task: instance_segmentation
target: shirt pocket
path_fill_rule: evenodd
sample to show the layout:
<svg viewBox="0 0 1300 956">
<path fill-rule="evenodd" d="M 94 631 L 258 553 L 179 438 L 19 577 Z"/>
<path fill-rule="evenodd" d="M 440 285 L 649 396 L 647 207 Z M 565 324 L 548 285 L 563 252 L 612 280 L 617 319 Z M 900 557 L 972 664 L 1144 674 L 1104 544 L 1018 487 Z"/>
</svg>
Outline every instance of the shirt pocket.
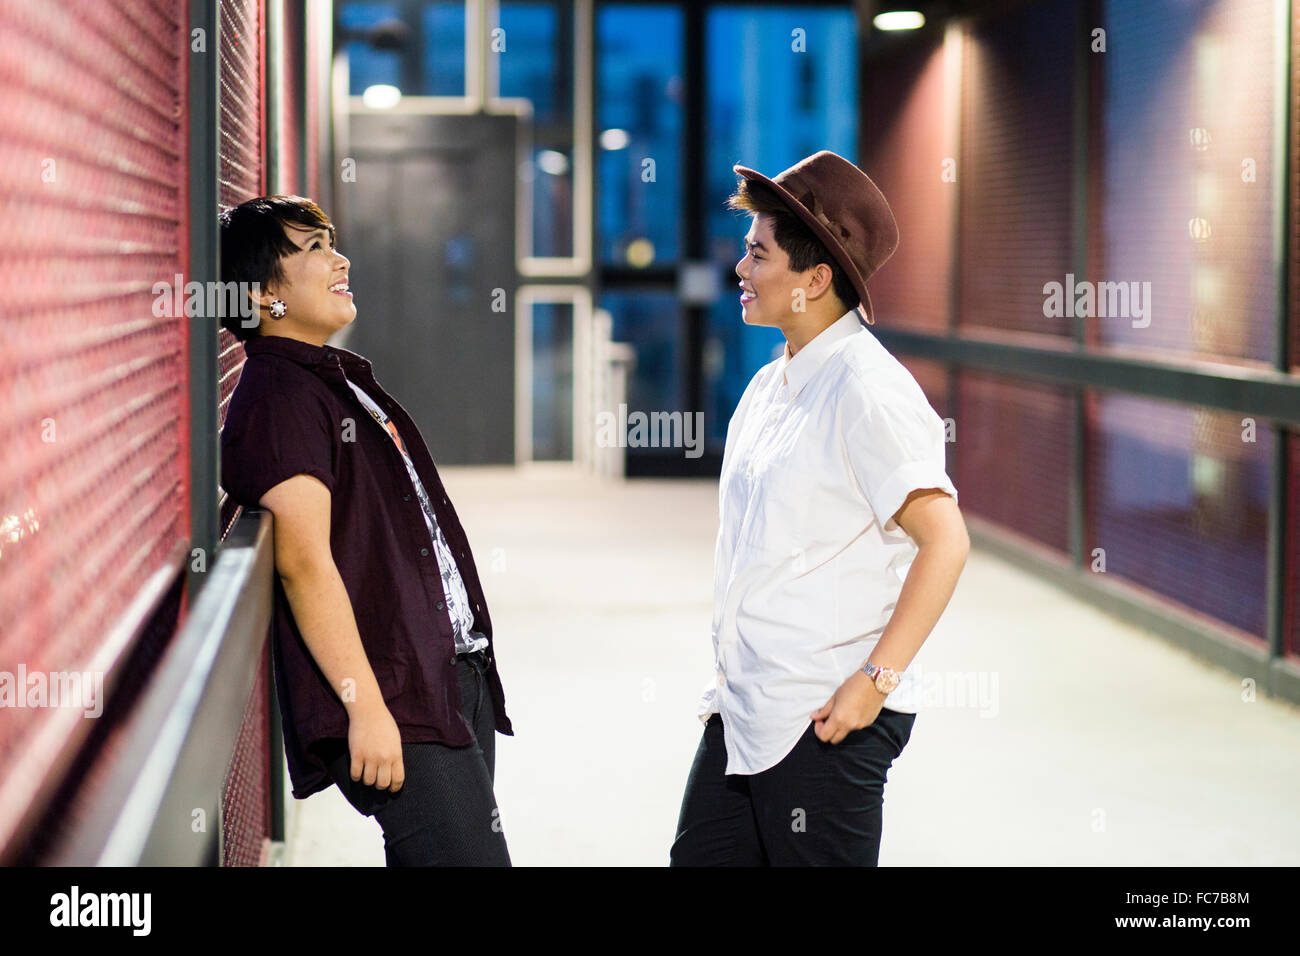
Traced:
<svg viewBox="0 0 1300 956">
<path fill-rule="evenodd" d="M 832 469 L 806 465 L 795 458 L 771 461 L 762 473 L 755 509 L 762 519 L 755 521 L 753 545 L 771 559 L 790 562 L 790 571 L 797 575 L 813 570 L 840 552 L 870 524 L 870 511 L 853 496 L 845 477 Z"/>
<path fill-rule="evenodd" d="M 806 526 L 810 505 L 809 497 L 816 478 L 812 473 L 787 460 L 771 460 L 755 468 L 750 491 L 749 518 L 745 541 L 754 551 L 770 559 L 796 560 L 803 544 L 802 529 Z"/>
</svg>

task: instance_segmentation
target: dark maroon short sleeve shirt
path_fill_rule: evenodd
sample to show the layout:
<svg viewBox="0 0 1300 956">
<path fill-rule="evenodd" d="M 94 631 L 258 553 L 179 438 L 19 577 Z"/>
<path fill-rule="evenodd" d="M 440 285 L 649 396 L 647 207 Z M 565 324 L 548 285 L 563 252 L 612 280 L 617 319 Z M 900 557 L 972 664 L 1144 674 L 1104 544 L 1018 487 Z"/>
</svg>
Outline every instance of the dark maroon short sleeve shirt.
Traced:
<svg viewBox="0 0 1300 956">
<path fill-rule="evenodd" d="M 245 343 L 246 360 L 221 433 L 221 485 L 238 504 L 255 508 L 266 491 L 297 474 L 313 475 L 331 491 L 331 550 L 352 605 L 362 644 L 404 742 L 438 742 L 459 747 L 475 741 L 462 713 L 452 626 L 436 555 L 423 514 L 399 450 L 372 418 L 346 383 L 351 379 L 388 413 L 405 443 L 463 579 L 475 617 L 474 629 L 489 637 L 489 687 L 499 733 L 513 734 L 495 661 L 491 621 L 469 543 L 418 428 L 408 414 L 374 379 L 370 361 L 345 349 L 314 345 L 280 336 L 258 336 Z M 301 799 L 333 784 L 320 755 L 322 741 L 348 738 L 348 713 L 305 645 L 277 574 L 274 586 L 273 646 L 276 684 L 293 795 Z"/>
</svg>

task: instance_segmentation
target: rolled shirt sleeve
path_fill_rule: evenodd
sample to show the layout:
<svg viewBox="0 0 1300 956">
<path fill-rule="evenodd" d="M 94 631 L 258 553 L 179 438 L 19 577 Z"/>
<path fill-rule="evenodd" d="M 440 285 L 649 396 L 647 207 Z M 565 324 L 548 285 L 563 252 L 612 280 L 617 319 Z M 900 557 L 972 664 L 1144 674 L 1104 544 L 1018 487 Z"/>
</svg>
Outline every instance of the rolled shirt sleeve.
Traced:
<svg viewBox="0 0 1300 956">
<path fill-rule="evenodd" d="M 957 499 L 957 491 L 946 472 L 944 423 L 926 401 L 918 386 L 912 381 L 911 388 L 894 388 L 877 385 L 866 390 L 861 405 L 846 417 L 846 449 L 856 481 L 885 532 L 900 530 L 892 518 L 914 490 L 937 488 Z"/>
<path fill-rule="evenodd" d="M 266 492 L 289 478 L 302 474 L 315 476 L 333 493 L 335 485 L 334 468 L 335 436 L 342 424 L 330 423 L 327 409 L 310 399 L 271 393 L 259 399 L 241 412 L 233 408 L 221 436 L 221 484 L 234 500 L 247 507 L 255 507 Z"/>
</svg>

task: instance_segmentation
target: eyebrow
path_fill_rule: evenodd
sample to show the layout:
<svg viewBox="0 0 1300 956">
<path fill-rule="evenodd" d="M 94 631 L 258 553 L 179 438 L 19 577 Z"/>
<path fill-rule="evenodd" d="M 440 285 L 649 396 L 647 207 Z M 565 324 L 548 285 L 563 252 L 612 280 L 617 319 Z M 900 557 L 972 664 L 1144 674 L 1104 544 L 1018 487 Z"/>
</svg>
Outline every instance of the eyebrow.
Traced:
<svg viewBox="0 0 1300 956">
<path fill-rule="evenodd" d="M 303 241 L 304 245 L 299 248 L 305 248 L 313 239 L 319 237 L 332 238 L 332 233 L 322 228 L 316 228 L 309 233 Z"/>
<path fill-rule="evenodd" d="M 752 242 L 746 237 L 741 240 L 748 247 L 756 248 L 764 251 L 768 251 L 766 246 L 760 241 L 754 241 Z"/>
</svg>

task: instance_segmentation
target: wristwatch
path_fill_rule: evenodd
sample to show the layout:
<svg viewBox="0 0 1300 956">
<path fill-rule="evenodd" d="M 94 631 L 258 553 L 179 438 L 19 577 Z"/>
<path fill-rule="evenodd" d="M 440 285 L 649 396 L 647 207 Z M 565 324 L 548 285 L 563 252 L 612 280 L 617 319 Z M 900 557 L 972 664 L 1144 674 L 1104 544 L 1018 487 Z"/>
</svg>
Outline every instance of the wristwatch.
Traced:
<svg viewBox="0 0 1300 956">
<path fill-rule="evenodd" d="M 862 668 L 863 673 L 873 680 L 877 690 L 882 694 L 887 695 L 898 687 L 900 680 L 899 675 L 891 669 L 867 662 Z"/>
</svg>

